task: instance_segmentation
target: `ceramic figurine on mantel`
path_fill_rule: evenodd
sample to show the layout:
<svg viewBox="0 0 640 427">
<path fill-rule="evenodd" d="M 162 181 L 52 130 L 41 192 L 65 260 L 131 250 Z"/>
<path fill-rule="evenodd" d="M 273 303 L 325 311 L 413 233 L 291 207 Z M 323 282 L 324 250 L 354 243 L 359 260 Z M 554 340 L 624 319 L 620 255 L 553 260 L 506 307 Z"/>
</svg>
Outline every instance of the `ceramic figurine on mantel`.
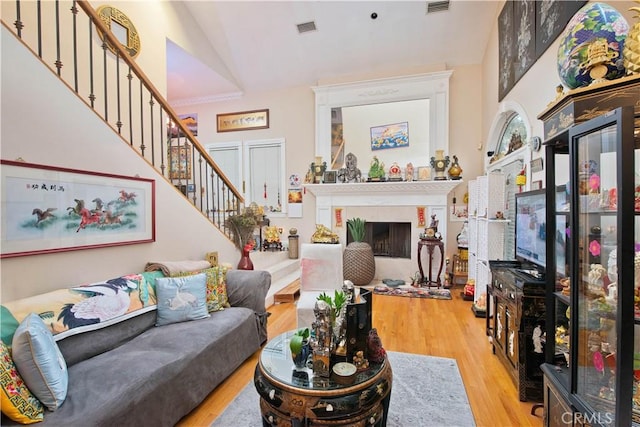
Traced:
<svg viewBox="0 0 640 427">
<path fill-rule="evenodd" d="M 412 182 L 414 178 L 414 167 L 412 163 L 410 162 L 406 165 L 405 174 L 405 181 L 410 182 Z"/>
<path fill-rule="evenodd" d="M 369 171 L 368 176 L 368 181 L 385 181 L 385 176 L 384 163 L 379 160 L 375 155 L 371 162 Z"/>
<path fill-rule="evenodd" d="M 446 169 L 450 162 L 449 156 L 444 156 L 444 150 L 436 150 L 436 155 L 432 157 L 430 163 L 436 172 L 434 180 L 446 180 L 447 178 L 445 174 Z"/>
<path fill-rule="evenodd" d="M 453 161 L 448 171 L 448 172 L 450 179 L 454 180 L 458 180 L 462 178 L 461 174 L 463 170 L 462 169 L 459 164 L 457 155 L 453 155 Z"/>
<path fill-rule="evenodd" d="M 388 171 L 389 177 L 389 181 L 402 181 L 402 173 L 401 169 L 397 163 L 398 162 L 393 162 Z"/>
<path fill-rule="evenodd" d="M 345 167 L 338 170 L 337 177 L 339 182 L 347 183 L 360 182 L 362 178 L 361 170 L 357 166 L 357 157 L 352 153 L 348 153 L 345 157 Z"/>
<path fill-rule="evenodd" d="M 316 184 L 322 183 L 323 176 L 327 168 L 326 162 L 323 162 L 321 156 L 317 156 L 314 162 L 311 163 L 311 170 L 313 178 L 313 183 Z"/>
</svg>

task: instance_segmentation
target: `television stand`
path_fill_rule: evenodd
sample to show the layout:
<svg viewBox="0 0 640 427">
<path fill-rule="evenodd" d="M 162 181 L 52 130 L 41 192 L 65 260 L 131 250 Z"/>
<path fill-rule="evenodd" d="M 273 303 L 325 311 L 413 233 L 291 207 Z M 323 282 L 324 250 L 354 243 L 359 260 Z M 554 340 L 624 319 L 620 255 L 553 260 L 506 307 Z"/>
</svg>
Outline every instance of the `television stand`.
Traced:
<svg viewBox="0 0 640 427">
<path fill-rule="evenodd" d="M 545 274 L 539 268 L 516 261 L 489 261 L 492 279 L 487 289 L 487 312 L 490 312 L 490 305 L 493 304 L 493 316 L 487 316 L 487 333 L 492 336 L 493 352 L 508 371 L 518 390 L 520 401 L 543 401 L 543 374 L 539 366 L 544 362 L 544 346 L 541 339 L 545 328 Z"/>
</svg>

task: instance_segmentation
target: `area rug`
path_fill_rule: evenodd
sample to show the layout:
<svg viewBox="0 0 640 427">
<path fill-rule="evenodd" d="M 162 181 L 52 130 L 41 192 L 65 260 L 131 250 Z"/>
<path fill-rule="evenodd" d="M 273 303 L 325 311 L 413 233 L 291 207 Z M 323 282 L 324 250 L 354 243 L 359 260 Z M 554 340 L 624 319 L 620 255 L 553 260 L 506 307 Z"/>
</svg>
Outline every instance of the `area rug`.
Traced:
<svg viewBox="0 0 640 427">
<path fill-rule="evenodd" d="M 373 289 L 373 293 L 379 295 L 386 295 L 407 297 L 440 299 L 451 300 L 452 298 L 451 293 L 449 289 L 431 288 L 425 288 L 403 287 L 394 288 L 385 286 L 377 286 Z"/>
<path fill-rule="evenodd" d="M 388 351 L 388 356 L 393 372 L 393 381 L 387 427 L 404 427 L 411 426 L 430 427 L 476 426 L 461 376 L 455 359 L 419 355 Z M 252 380 L 213 423 L 211 427 L 262 427 L 259 407 L 259 398 Z"/>
</svg>

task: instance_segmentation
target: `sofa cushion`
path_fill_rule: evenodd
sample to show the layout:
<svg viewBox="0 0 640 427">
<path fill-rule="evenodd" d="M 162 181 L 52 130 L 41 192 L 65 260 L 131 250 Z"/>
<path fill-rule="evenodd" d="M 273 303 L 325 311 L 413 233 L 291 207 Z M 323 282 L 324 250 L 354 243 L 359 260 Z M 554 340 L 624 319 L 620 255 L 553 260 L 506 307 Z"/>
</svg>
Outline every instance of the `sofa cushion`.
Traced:
<svg viewBox="0 0 640 427">
<path fill-rule="evenodd" d="M 173 323 L 195 320 L 209 317 L 206 305 L 206 274 L 200 274 L 182 277 L 177 277 L 159 278 L 156 282 L 156 294 L 158 299 L 157 310 L 157 317 L 156 326 L 161 326 Z"/>
<path fill-rule="evenodd" d="M 20 324 L 14 334 L 12 346 L 12 356 L 15 364 L 29 389 L 49 410 L 54 411 L 61 406 L 67 396 L 68 376 L 66 363 L 51 333 L 42 320 L 37 314 L 31 312 Z"/>
<path fill-rule="evenodd" d="M 107 327 L 113 324 L 155 309 L 156 299 L 155 290 L 155 280 L 164 275 L 159 271 L 127 275 L 104 281 L 57 290 L 5 303 L 2 307 L 0 337 L 8 346 L 12 341 L 14 332 L 18 324 L 28 315 L 33 312 L 38 313 L 44 320 L 56 340 L 60 340 L 68 336 Z"/>
<path fill-rule="evenodd" d="M 0 341 L 0 383 L 2 387 L 0 398 L 0 405 L 3 413 L 13 420 L 22 424 L 30 424 L 42 421 L 44 410 L 42 404 L 30 391 L 19 374 L 12 359 L 8 348 L 4 342 Z"/>
<path fill-rule="evenodd" d="M 173 276 L 180 277 L 203 273 L 206 274 L 206 298 L 207 310 L 210 312 L 218 311 L 230 307 L 227 294 L 226 278 L 227 268 L 223 266 L 217 266 L 206 269 L 193 271 L 194 272 L 181 272 Z"/>
</svg>

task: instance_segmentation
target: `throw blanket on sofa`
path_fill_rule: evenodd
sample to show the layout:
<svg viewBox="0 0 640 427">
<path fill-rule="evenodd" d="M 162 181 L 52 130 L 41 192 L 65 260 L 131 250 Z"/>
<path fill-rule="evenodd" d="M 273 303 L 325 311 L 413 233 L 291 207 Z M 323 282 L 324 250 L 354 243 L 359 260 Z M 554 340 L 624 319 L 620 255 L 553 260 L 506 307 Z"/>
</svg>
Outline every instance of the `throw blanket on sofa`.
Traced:
<svg viewBox="0 0 640 427">
<path fill-rule="evenodd" d="M 159 270 L 163 272 L 165 276 L 174 276 L 186 272 L 190 272 L 198 270 L 203 270 L 211 267 L 211 265 L 208 261 L 202 260 L 203 261 L 197 260 L 198 261 L 190 260 L 186 260 L 184 261 L 174 261 L 152 262 L 148 262 L 145 267 L 145 271 L 155 271 Z"/>
<path fill-rule="evenodd" d="M 155 278 L 164 277 L 161 271 L 127 275 L 100 282 L 65 289 L 61 289 L 43 294 L 6 303 L 0 307 L 1 340 L 10 346 L 15 330 L 22 320 L 33 311 L 39 315 L 51 331 L 56 340 L 82 332 L 101 328 L 138 315 L 156 308 Z"/>
</svg>

